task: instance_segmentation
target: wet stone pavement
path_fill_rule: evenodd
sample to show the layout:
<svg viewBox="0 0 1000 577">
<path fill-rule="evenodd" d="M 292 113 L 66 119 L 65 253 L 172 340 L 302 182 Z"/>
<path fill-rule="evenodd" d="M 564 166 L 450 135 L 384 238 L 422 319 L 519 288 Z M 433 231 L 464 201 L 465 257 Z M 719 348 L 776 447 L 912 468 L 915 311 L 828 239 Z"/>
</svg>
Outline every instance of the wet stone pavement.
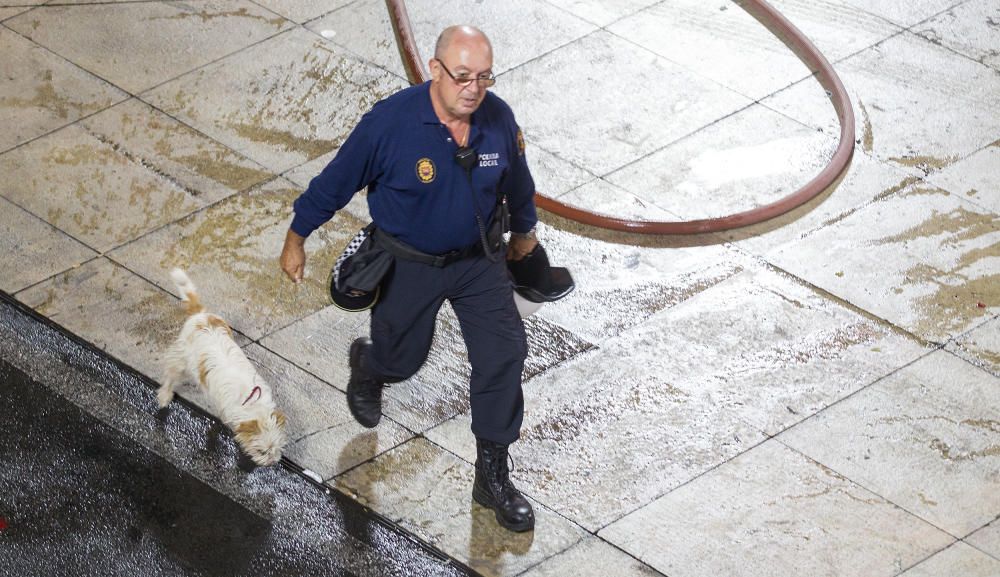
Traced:
<svg viewBox="0 0 1000 577">
<path fill-rule="evenodd" d="M 487 576 L 812 575 L 835 577 L 1000 576 L 1000 16 L 996 0 L 776 0 L 772 2 L 826 54 L 847 88 L 858 124 L 853 161 L 837 184 L 801 209 L 754 227 L 692 237 L 648 237 L 606 232 L 542 213 L 539 234 L 554 262 L 572 269 L 578 290 L 529 318 L 523 438 L 513 449 L 515 480 L 535 506 L 539 523 L 532 534 L 507 534 L 470 498 L 475 448 L 469 425 L 466 357 L 454 313 L 443 308 L 429 361 L 415 377 L 388 390 L 382 424 L 370 431 L 355 423 L 346 409 L 347 346 L 367 329 L 368 316 L 336 310 L 323 295 L 327 272 L 344 244 L 369 219 L 362 194 L 308 241 L 309 270 L 296 290 L 276 266 L 293 199 L 330 159 L 361 114 L 406 83 L 385 5 L 381 0 L 211 0 L 120 2 L 0 0 L 0 290 L 143 377 L 124 381 L 112 371 L 93 374 L 79 385 L 89 415 L 117 430 L 145 436 L 156 417 L 151 386 L 160 379 L 160 356 L 184 320 L 167 271 L 186 267 L 210 309 L 225 317 L 290 418 L 289 460 L 316 473 L 339 500 L 373 511 L 452 562 L 419 569 L 344 537 L 357 552 L 357 566 L 329 565 L 359 574 L 426 574 L 463 567 Z M 645 220 L 687 220 L 722 216 L 767 204 L 793 192 L 825 166 L 837 145 L 839 123 L 825 91 L 793 53 L 735 1 L 516 0 L 488 2 L 410 0 L 407 4 L 418 46 L 426 59 L 439 29 L 458 20 L 482 27 L 495 43 L 496 92 L 513 105 L 539 192 L 600 213 Z M 308 499 L 328 498 L 314 485 L 272 469 L 240 470 L 229 437 L 202 425 L 148 441 L 157 455 L 184 453 L 195 477 L 211 472 L 252 493 L 289 491 Z M 340 538 L 334 513 L 312 515 L 292 542 L 314 544 Z M 253 537 L 262 519 L 289 513 L 266 498 L 248 516 L 233 515 L 229 528 Z M 6 376 L 39 370 L 5 343 Z M 39 399 L 21 389 L 5 376 L 4 398 Z M 70 477 L 75 470 L 57 459 L 47 470 Z M 206 407 L 196 391 L 184 390 L 191 407 Z M 12 533 L 12 524 L 0 533 L 0 558 Z M 133 408 L 118 416 L 119 395 Z"/>
</svg>

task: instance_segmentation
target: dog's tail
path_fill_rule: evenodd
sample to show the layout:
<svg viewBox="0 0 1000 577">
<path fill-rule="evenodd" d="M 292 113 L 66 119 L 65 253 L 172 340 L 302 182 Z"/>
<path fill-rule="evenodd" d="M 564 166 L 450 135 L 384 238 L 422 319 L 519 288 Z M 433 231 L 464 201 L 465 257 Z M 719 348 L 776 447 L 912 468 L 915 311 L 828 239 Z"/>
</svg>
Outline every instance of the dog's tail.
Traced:
<svg viewBox="0 0 1000 577">
<path fill-rule="evenodd" d="M 204 308 L 199 299 L 195 285 L 184 271 L 180 268 L 176 268 L 171 271 L 171 277 L 177 287 L 183 301 L 187 303 L 186 310 L 189 315 L 193 315 L 202 312 Z"/>
</svg>

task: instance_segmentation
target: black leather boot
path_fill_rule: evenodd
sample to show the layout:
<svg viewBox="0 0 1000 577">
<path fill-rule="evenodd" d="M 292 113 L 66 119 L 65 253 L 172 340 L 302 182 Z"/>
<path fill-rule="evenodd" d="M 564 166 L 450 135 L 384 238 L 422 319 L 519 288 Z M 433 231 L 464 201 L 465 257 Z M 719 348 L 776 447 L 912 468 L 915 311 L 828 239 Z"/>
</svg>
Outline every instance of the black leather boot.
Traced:
<svg viewBox="0 0 1000 577">
<path fill-rule="evenodd" d="M 477 460 L 475 466 L 475 480 L 473 490 L 473 498 L 477 503 L 494 511 L 497 522 L 508 530 L 519 532 L 532 530 L 534 526 L 534 517 L 531 505 L 513 485 L 509 478 L 508 457 L 508 446 L 477 438 Z"/>
<path fill-rule="evenodd" d="M 351 373 L 347 388 L 347 400 L 349 409 L 352 415 L 359 423 L 368 428 L 373 428 L 379 423 L 381 416 L 381 409 L 383 384 L 373 377 L 364 367 L 364 359 L 370 353 L 372 342 L 368 337 L 362 337 L 355 340 L 350 347 L 349 362 Z"/>
</svg>

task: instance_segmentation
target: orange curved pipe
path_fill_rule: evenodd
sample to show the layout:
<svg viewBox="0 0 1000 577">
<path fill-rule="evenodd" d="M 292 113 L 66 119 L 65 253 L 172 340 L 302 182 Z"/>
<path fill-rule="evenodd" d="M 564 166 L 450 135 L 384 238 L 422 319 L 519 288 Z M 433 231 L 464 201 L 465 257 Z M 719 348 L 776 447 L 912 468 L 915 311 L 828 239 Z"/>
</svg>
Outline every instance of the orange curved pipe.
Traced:
<svg viewBox="0 0 1000 577">
<path fill-rule="evenodd" d="M 816 176 L 797 191 L 775 202 L 746 211 L 715 218 L 685 221 L 635 221 L 598 214 L 558 201 L 536 191 L 535 201 L 538 208 L 580 223 L 606 229 L 635 233 L 671 235 L 710 233 L 753 225 L 784 214 L 802 205 L 821 194 L 845 172 L 853 155 L 855 132 L 855 120 L 849 97 L 839 77 L 823 54 L 783 15 L 763 0 L 746 0 L 746 10 L 759 20 L 774 34 L 783 40 L 810 69 L 817 72 L 820 83 L 829 94 L 841 125 L 839 144 L 828 165 Z M 397 44 L 409 81 L 414 84 L 423 82 L 429 77 L 419 56 L 406 9 L 404 0 L 386 0 Z"/>
</svg>

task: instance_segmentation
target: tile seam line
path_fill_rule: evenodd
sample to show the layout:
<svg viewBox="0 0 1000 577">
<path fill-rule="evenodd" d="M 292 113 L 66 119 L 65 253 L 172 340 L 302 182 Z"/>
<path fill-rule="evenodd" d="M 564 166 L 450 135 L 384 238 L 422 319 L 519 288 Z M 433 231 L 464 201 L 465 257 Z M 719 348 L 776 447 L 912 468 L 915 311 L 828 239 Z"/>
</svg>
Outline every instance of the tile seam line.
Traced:
<svg viewBox="0 0 1000 577">
<path fill-rule="evenodd" d="M 33 211 L 10 198 L 1 191 L 0 196 L 5 201 L 24 212 L 32 218 L 40 222 L 39 226 L 49 228 L 77 243 L 89 250 L 95 253 L 76 265 L 78 266 L 102 255 L 101 251 L 56 225 L 51 223 Z M 25 287 L 9 293 L 12 294 L 25 290 L 29 286 L 33 286 L 38 283 L 33 283 Z M 61 273 L 74 267 L 70 267 L 59 271 Z"/>
<path fill-rule="evenodd" d="M 46 226 L 56 230 L 96 253 L 76 265 L 62 269 L 38 281 L 12 292 L 7 292 L 10 297 L 22 302 L 17 296 L 54 279 L 70 271 L 103 258 L 159 289 L 176 298 L 174 294 L 143 274 L 131 268 L 123 261 L 110 254 L 142 240 L 151 235 L 222 203 L 237 195 L 252 189 L 262 187 L 282 177 L 275 175 L 270 178 L 228 195 L 214 202 L 205 205 L 179 218 L 156 227 L 134 238 L 112 247 L 104 251 L 100 251 L 62 229 L 46 221 L 31 211 L 4 197 L 4 199 L 40 221 Z M 251 342 L 256 342 L 260 339 L 252 339 L 244 332 L 234 329 Z M 271 332 L 260 337 L 262 339 L 271 334 Z"/>
<path fill-rule="evenodd" d="M 311 370 L 300 365 L 296 362 L 286 357 L 279 352 L 260 342 L 263 339 L 274 335 L 272 334 L 263 336 L 257 340 L 250 340 L 250 344 L 255 344 L 284 362 L 286 362 L 327 386 L 342 394 L 346 395 L 346 391 L 339 388 L 328 380 L 315 373 Z M 416 431 L 395 419 L 389 416 L 383 414 L 383 418 L 389 419 L 394 424 L 415 435 L 421 435 L 421 431 Z M 306 318 L 320 313 L 324 309 L 321 309 L 301 318 L 298 322 Z M 332 425 L 323 430 L 328 430 L 337 425 Z M 302 436 L 303 439 L 311 435 Z M 403 443 L 398 443 L 395 447 Z M 446 420 L 453 418 L 454 415 Z M 317 431 L 315 434 L 322 431 Z"/>
<path fill-rule="evenodd" d="M 169 113 L 144 99 L 141 95 L 180 78 L 270 40 L 302 26 L 288 20 L 293 26 L 232 52 L 134 94 L 92 71 L 86 69 L 46 46 L 37 42 L 6 25 L 6 21 L 0 22 L 0 26 L 82 72 L 86 75 L 99 81 L 126 95 L 122 100 L 112 99 L 111 104 L 46 132 L 0 152 L 1 156 L 71 126 L 82 122 L 122 104 L 134 99 L 186 127 L 201 136 L 240 157 L 250 161 L 272 175 L 276 174 L 273 169 L 203 132 L 196 127 Z M 281 173 L 290 171 L 298 167 L 293 167 Z M 151 0 L 156 3 L 162 0 Z"/>
<path fill-rule="evenodd" d="M 953 47 L 926 37 L 912 29 L 908 29 L 903 31 L 910 34 L 915 38 L 926 42 L 941 49 L 949 52 L 955 55 L 981 65 L 989 70 L 993 70 L 1000 73 L 1000 67 L 987 64 L 983 61 L 987 57 L 985 56 L 978 59 L 969 54 L 964 53 Z"/>
<path fill-rule="evenodd" d="M 595 531 L 596 535 L 615 524 L 671 494 L 709 474 L 736 459 L 748 454 L 755 449 L 768 442 L 774 441 L 800 454 L 800 452 L 786 445 L 777 437 L 813 419 L 831 407 L 835 406 L 867 390 L 901 370 L 936 352 L 935 349 L 895 369 L 889 373 L 872 381 L 863 387 L 834 402 L 813 414 L 772 435 L 754 426 L 749 427 L 764 436 L 761 441 L 699 473 L 686 481 L 656 495 L 646 502 L 623 513 L 616 519 L 605 524 Z M 860 487 L 923 521 L 923 519 L 904 509 L 892 501 L 875 492 L 868 489 L 847 476 L 837 472 L 837 474 Z M 820 463 L 813 458 L 803 455 L 812 462 Z M 946 531 L 941 530 L 954 539 L 958 539 Z M 741 417 L 740 422 L 747 424 Z"/>
<path fill-rule="evenodd" d="M 45 46 L 38 43 L 6 25 L 6 21 L 0 23 L 0 27 L 19 37 L 63 62 L 85 74 L 90 79 L 95 79 L 114 90 L 122 93 L 126 97 L 118 99 L 120 95 L 116 95 L 110 98 L 111 104 L 87 114 L 82 115 L 76 119 L 61 125 L 6 149 L 0 149 L 0 156 L 4 155 L 27 145 L 35 141 L 92 117 L 128 100 L 135 96 L 120 87 L 97 75 L 85 69 Z"/>
<path fill-rule="evenodd" d="M 977 532 L 986 528 L 1000 520 L 1000 516 L 972 533 L 959 541 L 973 548 L 977 551 L 995 560 L 1000 561 L 1000 555 L 986 550 L 985 549 L 970 542 L 967 539 Z"/>
<path fill-rule="evenodd" d="M 946 550 L 958 542 L 962 542 L 964 538 L 958 537 L 927 519 L 915 513 L 876 491 L 844 474 L 832 467 L 787 444 L 779 439 L 774 439 L 782 446 L 819 466 L 830 470 L 843 479 L 869 493 L 876 496 L 898 510 L 946 535 L 951 538 L 951 542 L 940 549 L 932 551 L 924 557 L 917 560 L 910 565 L 893 574 L 896 577 L 902 575 L 941 552 Z"/>
<path fill-rule="evenodd" d="M 133 238 L 103 250 L 93 246 L 56 225 L 49 222 L 33 211 L 8 198 L 4 195 L 0 194 L 5 200 L 41 222 L 43 226 L 50 227 L 91 251 L 96 253 L 73 266 L 59 270 L 45 278 L 10 293 L 12 296 L 33 288 L 62 274 L 101 258 L 105 258 L 152 284 L 158 286 L 154 281 L 139 273 L 128 268 L 124 262 L 112 257 L 110 253 L 117 251 L 171 226 L 218 205 L 238 195 L 257 188 L 261 188 L 279 179 L 283 179 L 295 184 L 285 177 L 268 173 L 272 176 L 253 184 L 243 189 L 237 190 L 215 201 L 203 205 L 180 217 L 157 226 Z"/>
<path fill-rule="evenodd" d="M 297 29 L 322 42 L 332 44 L 348 52 L 352 57 L 365 66 L 381 70 L 395 78 L 401 78 L 396 74 L 364 58 L 342 45 L 325 38 L 301 24 L 276 13 L 274 14 L 293 24 L 288 28 L 199 66 L 183 72 L 176 76 L 142 90 L 133 97 L 148 106 L 194 131 L 198 134 L 216 143 L 235 154 L 252 162 L 271 174 L 282 177 L 324 155 L 308 159 L 303 162 L 282 170 L 277 170 L 273 167 L 267 166 L 252 157 L 209 135 L 183 119 L 160 108 L 147 99 L 149 94 L 158 88 L 244 52 L 284 35 L 290 34 Z M 353 3 L 341 7 L 330 12 L 331 13 L 350 7 Z"/>
<path fill-rule="evenodd" d="M 31 139 L 5 151 L 0 151 L 0 155 L 5 154 L 22 146 L 101 113 L 130 100 L 134 99 L 186 127 L 199 135 L 236 155 L 253 163 L 268 173 L 275 177 L 281 176 L 315 159 L 310 159 L 300 164 L 278 172 L 246 154 L 207 134 L 195 126 L 148 101 L 143 96 L 162 86 L 236 55 L 299 28 L 314 36 L 318 36 L 303 26 L 276 13 L 274 14 L 293 24 L 288 29 L 279 31 L 267 37 L 172 77 L 159 83 L 146 88 L 134 94 L 91 71 L 81 67 L 61 55 L 8 27 L 0 23 L 3 26 L 79 69 L 87 74 L 96 78 L 121 91 L 129 96 L 93 113 Z M 262 181 L 236 192 L 240 193 L 266 182 Z M 162 0 L 150 0 L 154 3 L 162 3 Z M 367 66 L 372 63 L 363 61 Z"/>
<path fill-rule="evenodd" d="M 941 342 L 937 342 L 921 336 L 858 305 L 852 303 L 844 298 L 805 279 L 773 263 L 765 258 L 745 252 L 743 247 L 734 245 L 733 249 L 749 255 L 753 260 L 758 260 L 778 274 L 796 282 L 818 294 L 822 298 L 833 301 L 838 305 L 870 320 L 886 326 L 890 330 L 915 341 L 922 346 L 932 346 L 936 348 L 942 348 L 955 337 L 949 337 Z"/>
<path fill-rule="evenodd" d="M 815 79 L 818 72 L 812 71 L 805 76 L 798 78 L 786 85 L 758 98 L 743 93 L 701 74 L 696 70 L 692 69 L 630 39 L 609 31 L 608 33 L 656 57 L 661 58 L 707 81 L 747 99 L 751 102 L 737 109 L 671 141 L 643 156 L 632 160 L 599 176 L 605 178 L 629 167 L 636 163 L 694 136 L 698 133 L 719 123 L 735 115 L 750 109 L 755 105 L 759 105 L 794 122 L 808 129 L 816 130 L 817 126 L 812 126 L 775 108 L 764 101 L 792 88 Z M 875 42 L 841 58 L 830 65 L 838 65 L 862 53 L 905 33 L 906 29 L 901 29 Z M 821 132 L 827 132 L 820 127 Z"/>
<path fill-rule="evenodd" d="M 591 531 L 576 521 L 562 513 L 558 508 L 547 503 L 532 493 L 521 489 L 522 494 L 529 496 L 535 501 L 543 506 L 549 513 L 562 519 L 586 534 L 606 542 L 606 540 L 596 534 L 596 531 Z M 422 432 L 419 437 L 443 452 L 448 454 L 462 462 L 475 468 L 475 463 L 467 461 L 465 458 L 425 436 Z M 571 545 L 549 557 L 557 555 L 567 550 L 582 541 L 582 539 L 576 541 Z M 456 415 L 446 420 L 453 420 Z M 547 558 L 534 565 L 536 565 L 548 559 Z M 411 441 L 418 437 L 414 437 Z M 522 487 L 525 483 L 521 483 Z"/>
</svg>

